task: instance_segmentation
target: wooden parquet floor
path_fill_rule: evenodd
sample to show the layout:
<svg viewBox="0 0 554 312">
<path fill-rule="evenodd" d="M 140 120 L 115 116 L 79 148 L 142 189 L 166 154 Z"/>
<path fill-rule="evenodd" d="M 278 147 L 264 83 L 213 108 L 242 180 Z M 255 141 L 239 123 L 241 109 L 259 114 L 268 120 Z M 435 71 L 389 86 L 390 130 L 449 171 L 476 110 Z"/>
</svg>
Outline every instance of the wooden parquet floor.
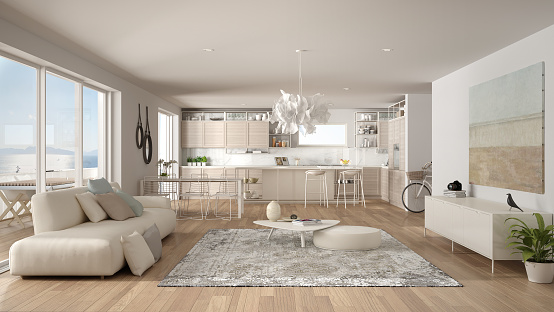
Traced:
<svg viewBox="0 0 554 312">
<path fill-rule="evenodd" d="M 8 272 L 0 275 L 0 311 L 276 311 L 448 311 L 552 311 L 554 307 L 554 284 L 535 284 L 527 281 L 523 264 L 518 261 L 498 261 L 491 275 L 491 261 L 456 244 L 453 254 L 450 241 L 428 231 L 427 237 L 423 237 L 424 214 L 409 213 L 379 200 L 369 200 L 366 208 L 357 206 L 323 208 L 317 205 L 310 205 L 305 209 L 301 204 L 282 204 L 283 216 L 294 213 L 301 217 L 310 217 L 341 220 L 341 224 L 370 226 L 383 229 L 464 285 L 464 287 L 356 287 L 348 288 L 310 287 L 284 288 L 235 287 L 182 288 L 156 287 L 159 283 L 210 228 L 262 228 L 253 224 L 254 220 L 265 219 L 265 204 L 247 204 L 243 219 L 206 221 L 186 220 L 178 222 L 176 231 L 163 240 L 163 257 L 141 277 L 135 277 L 127 267 L 105 280 L 93 277 L 28 277 L 24 279 L 12 275 Z M 32 228 L 23 229 L 15 225 L 8 226 L 0 225 L 0 259 L 7 258 L 9 247 L 16 240 L 32 235 Z"/>
</svg>

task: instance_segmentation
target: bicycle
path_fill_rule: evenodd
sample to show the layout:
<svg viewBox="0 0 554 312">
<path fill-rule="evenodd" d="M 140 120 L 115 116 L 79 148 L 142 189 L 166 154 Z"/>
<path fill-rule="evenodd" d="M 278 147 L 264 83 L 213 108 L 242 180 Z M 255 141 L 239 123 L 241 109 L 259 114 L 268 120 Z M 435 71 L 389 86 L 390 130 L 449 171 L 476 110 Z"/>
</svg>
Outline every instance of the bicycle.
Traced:
<svg viewBox="0 0 554 312">
<path fill-rule="evenodd" d="M 428 162 L 422 167 L 422 171 L 405 172 L 409 180 L 409 184 L 404 189 L 402 193 L 402 202 L 405 208 L 411 212 L 418 213 L 425 210 L 425 196 L 430 196 L 432 189 L 432 162 Z"/>
</svg>

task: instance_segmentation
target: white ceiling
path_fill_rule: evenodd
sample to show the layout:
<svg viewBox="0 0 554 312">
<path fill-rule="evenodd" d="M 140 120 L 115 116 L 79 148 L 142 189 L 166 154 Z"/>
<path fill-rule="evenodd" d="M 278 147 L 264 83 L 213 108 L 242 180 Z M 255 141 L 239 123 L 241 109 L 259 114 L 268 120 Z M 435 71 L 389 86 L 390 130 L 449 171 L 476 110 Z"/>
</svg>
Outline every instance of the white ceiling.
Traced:
<svg viewBox="0 0 554 312">
<path fill-rule="evenodd" d="M 283 89 L 290 93 L 298 93 L 298 56 L 295 49 L 306 49 L 302 56 L 303 94 L 322 93 L 339 108 L 383 107 L 398 101 L 407 93 L 431 93 L 431 82 L 529 35 L 554 24 L 554 0 L 335 0 L 284 0 L 276 1 L 254 0 L 161 0 L 156 1 L 136 0 L 50 0 L 46 1 L 24 0 L 0 0 L 0 17 L 42 37 L 51 42 L 182 107 L 207 108 L 245 107 L 250 108 L 270 107 Z M 213 48 L 214 52 L 202 52 L 203 48 Z M 382 48 L 393 48 L 393 52 L 382 52 Z"/>
</svg>

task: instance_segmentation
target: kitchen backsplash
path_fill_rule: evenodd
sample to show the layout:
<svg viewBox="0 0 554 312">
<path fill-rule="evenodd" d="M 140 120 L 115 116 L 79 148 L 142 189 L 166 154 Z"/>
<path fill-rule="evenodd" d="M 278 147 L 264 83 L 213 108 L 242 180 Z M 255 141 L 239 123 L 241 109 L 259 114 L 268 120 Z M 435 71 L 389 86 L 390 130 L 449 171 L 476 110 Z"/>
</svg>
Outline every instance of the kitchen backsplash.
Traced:
<svg viewBox="0 0 554 312">
<path fill-rule="evenodd" d="M 275 165 L 274 157 L 289 157 L 289 165 L 295 165 L 295 158 L 300 158 L 300 165 L 339 165 L 339 159 L 347 159 L 351 160 L 351 164 L 366 166 L 380 166 L 387 163 L 388 158 L 388 154 L 384 153 L 378 153 L 375 148 L 358 149 L 354 148 L 330 148 L 298 147 L 294 148 L 270 149 L 270 153 L 252 154 L 254 153 L 240 154 L 228 154 L 224 148 L 199 148 L 183 149 L 183 158 L 180 165 L 187 165 L 187 157 L 207 156 L 208 161 L 208 165 L 214 166 L 233 165 L 258 165 L 262 166 L 269 165 Z"/>
</svg>

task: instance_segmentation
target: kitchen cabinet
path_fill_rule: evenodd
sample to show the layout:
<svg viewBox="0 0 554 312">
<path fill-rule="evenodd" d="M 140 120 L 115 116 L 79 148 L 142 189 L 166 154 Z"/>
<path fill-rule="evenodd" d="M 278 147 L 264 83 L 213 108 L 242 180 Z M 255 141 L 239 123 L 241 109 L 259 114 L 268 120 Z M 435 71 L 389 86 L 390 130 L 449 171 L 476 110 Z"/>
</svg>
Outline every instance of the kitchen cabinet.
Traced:
<svg viewBox="0 0 554 312">
<path fill-rule="evenodd" d="M 247 146 L 247 121 L 229 121 L 225 123 L 225 146 L 233 148 L 234 147 L 238 147 L 238 148 Z"/>
<path fill-rule="evenodd" d="M 181 146 L 184 148 L 194 148 L 203 147 L 203 121 L 181 121 Z"/>
<path fill-rule="evenodd" d="M 402 192 L 405 186 L 405 172 L 398 170 L 389 170 L 389 203 L 400 208 L 404 208 L 402 201 Z"/>
<path fill-rule="evenodd" d="M 389 122 L 387 121 L 379 121 L 378 124 L 378 128 L 379 130 L 377 136 L 377 147 L 380 149 L 388 149 L 389 126 Z"/>
<path fill-rule="evenodd" d="M 509 234 L 509 225 L 514 224 L 509 221 L 505 224 L 506 218 L 517 217 L 532 227 L 537 226 L 535 217 L 531 214 L 539 211 L 527 209 L 523 212 L 517 211 L 510 211 L 508 206 L 504 203 L 494 202 L 471 197 L 461 198 L 449 198 L 441 196 L 426 196 L 425 201 L 425 231 L 430 230 L 447 238 L 452 241 L 452 251 L 454 251 L 454 242 L 474 251 L 492 260 L 492 270 L 494 274 L 494 260 L 518 260 L 522 257 L 518 254 L 511 254 L 513 250 L 504 247 L 511 241 L 505 241 Z M 541 212 L 547 226 L 553 223 L 552 213 Z"/>
<path fill-rule="evenodd" d="M 377 128 L 378 122 L 378 112 L 355 112 L 355 146 L 358 148 L 364 148 L 377 147 L 377 136 L 379 131 L 381 131 Z"/>
<path fill-rule="evenodd" d="M 363 185 L 364 195 L 367 200 L 367 197 L 376 196 L 380 196 L 380 168 L 376 167 L 364 167 L 362 177 L 363 175 Z"/>
<path fill-rule="evenodd" d="M 389 202 L 389 172 L 388 168 L 380 168 L 380 191 L 381 199 L 385 201 Z"/>
<path fill-rule="evenodd" d="M 252 148 L 267 148 L 268 146 L 269 126 L 269 122 L 265 121 L 247 121 L 247 147 Z"/>
<path fill-rule="evenodd" d="M 206 121 L 202 122 L 203 126 L 203 142 L 202 146 L 206 148 L 221 148 L 225 147 L 225 123 L 222 121 Z"/>
</svg>

